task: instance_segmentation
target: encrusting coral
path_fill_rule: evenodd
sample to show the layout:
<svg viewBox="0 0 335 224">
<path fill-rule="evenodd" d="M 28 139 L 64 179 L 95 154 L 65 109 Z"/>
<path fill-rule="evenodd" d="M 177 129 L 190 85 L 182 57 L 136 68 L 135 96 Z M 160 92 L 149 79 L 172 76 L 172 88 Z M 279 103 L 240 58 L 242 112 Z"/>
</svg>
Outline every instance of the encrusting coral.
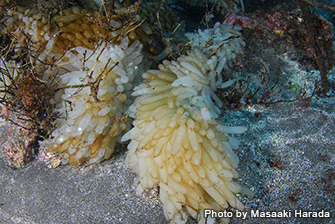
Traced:
<svg viewBox="0 0 335 224">
<path fill-rule="evenodd" d="M 72 50 L 76 53 L 69 52 L 65 55 L 71 63 L 71 71 L 61 75 L 57 78 L 56 82 L 60 89 L 54 98 L 54 102 L 58 102 L 57 108 L 63 116 L 55 121 L 58 127 L 51 135 L 53 137 L 42 142 L 40 147 L 47 147 L 49 152 L 56 151 L 62 156 L 62 163 L 77 164 L 84 162 L 88 164 L 100 162 L 101 160 L 110 158 L 114 150 L 114 147 L 121 133 L 129 129 L 131 122 L 127 118 L 126 112 L 131 102 L 129 98 L 140 71 L 139 66 L 142 60 L 141 50 L 142 46 L 139 41 L 135 41 L 129 47 L 129 41 L 126 36 L 119 45 L 104 42 L 94 50 L 78 47 Z"/>
<path fill-rule="evenodd" d="M 131 140 L 128 146 L 129 150 L 126 161 L 130 167 L 138 173 L 140 178 L 139 190 L 153 187 L 157 183 L 160 188 L 160 198 L 163 204 L 166 220 L 177 223 L 183 223 L 187 220 L 185 209 L 194 219 L 205 209 L 224 210 L 231 206 L 238 209 L 244 209 L 243 204 L 235 197 L 235 193 L 253 194 L 251 191 L 234 182 L 233 178 L 238 178 L 238 160 L 232 149 L 238 149 L 238 140 L 228 135 L 228 133 L 241 133 L 246 131 L 246 127 L 227 127 L 218 119 L 222 103 L 214 91 L 218 88 L 223 88 L 231 85 L 232 81 L 222 82 L 221 71 L 224 66 L 220 65 L 220 61 L 225 59 L 232 60 L 242 49 L 244 43 L 237 31 L 216 23 L 215 28 L 197 34 L 199 40 L 191 39 L 191 45 L 195 45 L 187 56 L 183 55 L 174 61 L 164 61 L 159 66 L 159 70 L 150 70 L 142 75 L 146 81 L 136 88 L 133 95 L 138 97 L 130 108 L 130 116 L 135 116 L 134 127 L 122 137 L 122 141 Z M 209 35 L 215 32 L 226 32 L 226 38 L 220 39 L 219 35 Z M 223 45 L 229 46 L 229 55 L 223 52 Z M 207 53 L 209 44 L 211 48 L 211 53 Z M 207 35 L 212 37 L 207 39 Z"/>
</svg>

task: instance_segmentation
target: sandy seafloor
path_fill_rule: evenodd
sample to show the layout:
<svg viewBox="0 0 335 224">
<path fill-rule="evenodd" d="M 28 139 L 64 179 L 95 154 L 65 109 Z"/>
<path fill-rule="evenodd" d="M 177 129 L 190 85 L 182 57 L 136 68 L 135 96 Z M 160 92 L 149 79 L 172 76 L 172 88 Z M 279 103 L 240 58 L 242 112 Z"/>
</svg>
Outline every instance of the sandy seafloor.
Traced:
<svg viewBox="0 0 335 224">
<path fill-rule="evenodd" d="M 248 131 L 238 137 L 241 141 L 241 148 L 237 153 L 240 159 L 240 171 L 244 172 L 244 176 L 238 181 L 253 190 L 257 195 L 253 198 L 240 198 L 251 209 L 258 209 L 262 211 L 291 211 L 293 217 L 294 210 L 313 211 L 325 211 L 330 212 L 332 218 L 280 218 L 276 219 L 250 218 L 250 212 L 246 221 L 236 217 L 231 219 L 231 223 L 335 223 L 335 172 L 334 168 L 335 160 L 335 125 L 334 98 L 323 99 L 314 100 L 311 107 L 304 109 L 299 108 L 293 103 L 282 103 L 273 105 L 267 108 L 254 106 L 237 112 L 229 111 L 225 113 L 223 120 L 230 125 L 248 125 Z M 166 223 L 157 193 L 157 189 L 145 191 L 141 196 L 136 196 L 136 188 L 138 181 L 138 177 L 124 165 L 125 152 L 121 152 L 112 159 L 97 165 L 88 167 L 81 167 L 61 166 L 51 170 L 42 162 L 37 160 L 20 169 L 10 171 L 4 160 L 0 160 L 0 223 L 7 223 Z M 261 112 L 262 116 L 256 120 L 254 116 L 254 112 Z"/>
</svg>

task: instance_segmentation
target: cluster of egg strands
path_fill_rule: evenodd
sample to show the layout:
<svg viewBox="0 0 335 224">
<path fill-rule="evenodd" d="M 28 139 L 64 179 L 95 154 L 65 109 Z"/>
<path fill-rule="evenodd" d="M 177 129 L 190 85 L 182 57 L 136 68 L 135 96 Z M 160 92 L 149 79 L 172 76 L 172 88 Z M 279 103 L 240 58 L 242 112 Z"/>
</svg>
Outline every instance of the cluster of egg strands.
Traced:
<svg viewBox="0 0 335 224">
<path fill-rule="evenodd" d="M 62 91 L 58 91 L 55 95 L 56 109 L 61 112 L 63 111 L 63 118 L 56 119 L 57 129 L 51 134 L 52 138 L 46 140 L 41 143 L 42 146 L 48 148 L 49 152 L 57 152 L 62 156 L 63 164 L 68 163 L 72 165 L 84 162 L 88 164 L 99 162 L 110 157 L 114 151 L 114 147 L 121 133 L 130 129 L 131 122 L 127 117 L 125 113 L 131 103 L 130 96 L 133 87 L 133 83 L 139 75 L 139 70 L 138 66 L 142 60 L 141 51 L 142 45 L 137 41 L 133 42 L 128 48 L 128 38 L 124 38 L 120 45 L 107 44 L 99 46 L 95 51 L 80 47 L 74 49 L 76 53 L 68 52 L 67 56 L 70 61 L 72 66 L 77 67 L 77 71 L 72 71 L 59 76 L 57 83 L 62 87 L 66 88 Z M 102 78 L 98 87 L 97 101 L 94 97 L 88 85 L 81 88 L 75 87 L 81 84 L 85 85 L 88 81 L 95 81 L 99 76 Z M 86 52 L 87 57 L 85 63 L 83 63 L 83 54 Z"/>
<path fill-rule="evenodd" d="M 59 35 L 53 47 L 53 52 L 58 51 L 58 53 L 62 53 L 66 50 L 80 46 L 91 49 L 101 40 L 107 40 L 113 43 L 118 43 L 127 35 L 132 42 L 137 40 L 134 31 L 140 24 L 141 19 L 139 15 L 136 15 L 137 5 L 132 5 L 125 7 L 115 1 L 113 6 L 105 5 L 98 11 L 91 12 L 85 9 L 83 9 L 77 6 L 63 10 L 61 15 L 56 16 L 54 19 L 57 24 L 59 31 Z"/>
<path fill-rule="evenodd" d="M 121 40 L 119 36 L 122 33 L 128 33 L 122 29 L 122 22 L 110 19 L 109 24 L 106 24 L 106 17 L 97 11 L 91 12 L 78 6 L 74 6 L 60 11 L 56 8 L 47 16 L 39 12 L 37 8 L 28 9 L 21 7 L 17 7 L 17 10 L 9 11 L 11 18 L 6 20 L 7 30 L 17 35 L 18 42 L 16 46 L 18 50 L 26 46 L 27 42 L 26 37 L 30 39 L 30 44 L 34 43 L 37 44 L 34 48 L 42 50 L 46 48 L 47 51 L 55 53 L 63 54 L 68 50 L 75 47 L 81 46 L 92 50 L 98 42 L 108 36 L 108 40 L 111 41 L 114 39 Z M 116 30 L 107 34 L 106 28 L 107 27 L 111 30 Z M 133 26 L 130 26 L 124 29 L 131 29 Z M 136 19 L 140 20 L 139 15 Z"/>
<path fill-rule="evenodd" d="M 11 33 L 15 38 L 15 50 L 18 56 L 22 50 L 28 47 L 34 47 L 29 49 L 34 51 L 43 50 L 47 42 L 51 37 L 51 31 L 55 28 L 54 24 L 50 23 L 47 16 L 40 12 L 37 8 L 29 9 L 22 7 L 16 7 L 11 10 L 7 10 L 5 17 L 6 18 L 5 22 L 6 28 L 1 32 Z M 56 8 L 52 13 L 57 13 L 58 11 Z"/>
<path fill-rule="evenodd" d="M 207 55 L 216 57 L 218 62 L 214 70 L 216 72 L 217 82 L 222 82 L 222 76 L 220 75 L 223 69 L 227 69 L 233 66 L 233 62 L 236 60 L 237 56 L 241 54 L 246 44 L 245 43 L 239 30 L 239 27 L 237 27 L 221 24 L 218 22 L 213 26 L 215 27 L 203 30 L 199 29 L 197 33 L 186 33 L 185 35 L 189 40 L 189 44 L 192 46 L 198 47 Z M 210 87 L 214 88 L 214 84 Z"/>
<path fill-rule="evenodd" d="M 58 15 L 54 18 L 58 28 L 59 33 L 52 49 L 52 52 L 62 54 L 66 51 L 74 47 L 81 46 L 90 49 L 92 49 L 98 41 L 104 38 L 106 34 L 102 26 L 94 22 L 92 18 L 95 17 L 102 16 L 97 12 L 92 13 L 85 9 L 75 6 L 76 7 L 69 8 L 62 11 L 62 15 Z"/>
<path fill-rule="evenodd" d="M 105 40 L 106 38 L 111 42 L 116 42 L 116 40 L 121 40 L 120 35 L 124 36 L 127 32 L 127 30 L 133 28 L 133 26 L 122 27 L 122 22 L 116 19 L 112 19 L 113 18 L 117 18 L 118 16 L 109 15 L 111 19 L 107 20 L 106 16 L 102 15 L 102 13 L 97 11 L 91 12 L 85 9 L 84 10 L 77 6 L 71 8 L 63 10 L 62 15 L 57 15 L 54 19 L 57 25 L 59 32 L 57 37 L 55 41 L 50 43 L 51 52 L 63 54 L 67 50 L 76 47 L 81 46 L 86 48 L 91 49 L 101 40 Z"/>
<path fill-rule="evenodd" d="M 150 70 L 142 75 L 145 81 L 133 94 L 137 97 L 130 109 L 131 113 L 135 118 L 133 123 L 134 127 L 122 137 L 121 141 L 131 140 L 128 146 L 127 164 L 138 173 L 140 178 L 140 188 L 151 188 L 158 183 L 160 187 L 160 198 L 162 202 L 167 220 L 178 223 L 184 222 L 183 209 L 184 207 L 194 219 L 203 209 L 213 209 L 217 211 L 225 209 L 229 206 L 240 209 L 244 207 L 240 201 L 235 197 L 235 193 L 253 194 L 248 190 L 234 182 L 232 178 L 238 178 L 239 174 L 236 170 L 238 166 L 238 160 L 233 151 L 238 148 L 238 140 L 228 135 L 227 133 L 241 133 L 246 131 L 246 127 L 226 127 L 218 118 L 222 103 L 209 86 L 212 72 L 217 62 L 213 62 L 213 58 L 208 59 L 198 48 L 194 48 L 188 56 L 181 56 L 175 61 L 163 61 L 158 70 Z"/>
</svg>

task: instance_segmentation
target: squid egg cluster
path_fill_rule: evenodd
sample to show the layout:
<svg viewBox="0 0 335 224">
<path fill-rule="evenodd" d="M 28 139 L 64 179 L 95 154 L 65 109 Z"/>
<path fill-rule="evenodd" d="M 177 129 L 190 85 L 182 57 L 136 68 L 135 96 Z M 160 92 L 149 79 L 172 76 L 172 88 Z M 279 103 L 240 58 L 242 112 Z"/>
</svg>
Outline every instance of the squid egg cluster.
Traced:
<svg viewBox="0 0 335 224">
<path fill-rule="evenodd" d="M 245 206 L 234 196 L 238 193 L 253 195 L 251 191 L 234 182 L 233 178 L 238 178 L 238 160 L 232 149 L 238 149 L 238 140 L 228 135 L 228 133 L 241 133 L 246 131 L 246 127 L 226 127 L 218 118 L 222 104 L 210 84 L 216 87 L 213 58 L 209 58 L 199 48 L 195 48 L 186 56 L 181 56 L 175 61 L 163 61 L 158 70 L 150 70 L 142 75 L 146 81 L 136 89 L 133 95 L 138 97 L 130 108 L 130 114 L 135 117 L 133 123 L 134 127 L 122 137 L 122 141 L 131 140 L 128 146 L 129 150 L 126 161 L 129 166 L 139 174 L 140 182 L 139 189 L 151 188 L 157 183 L 160 187 L 160 198 L 162 202 L 166 219 L 174 223 L 186 223 L 188 213 L 195 219 L 205 209 L 224 210 L 230 206 L 241 209 Z"/>
<path fill-rule="evenodd" d="M 213 26 L 215 27 L 203 30 L 199 29 L 197 33 L 186 33 L 185 35 L 190 41 L 191 46 L 199 47 L 207 55 L 212 55 L 216 57 L 219 63 L 214 62 L 216 65 L 214 70 L 217 74 L 219 80 L 222 81 L 222 77 L 220 75 L 223 69 L 227 69 L 232 66 L 238 55 L 242 53 L 243 49 L 246 45 L 239 30 L 241 28 L 234 26 L 225 25 L 218 22 Z"/>
<path fill-rule="evenodd" d="M 126 36 L 119 45 L 107 43 L 108 44 L 101 44 L 95 51 L 81 47 L 74 48 L 74 52 L 67 52 L 67 58 L 71 63 L 72 71 L 59 76 L 57 83 L 63 89 L 55 95 L 54 101 L 57 109 L 62 117 L 56 120 L 57 125 L 57 129 L 53 131 L 51 138 L 41 142 L 41 146 L 46 148 L 50 151 L 57 151 L 62 157 L 62 163 L 77 164 L 85 162 L 88 164 L 97 163 L 105 159 L 110 158 L 114 150 L 115 145 L 118 139 L 123 132 L 129 129 L 131 122 L 128 118 L 126 112 L 131 102 L 130 96 L 135 82 L 137 82 L 140 70 L 139 65 L 142 59 L 141 50 L 142 46 L 137 40 L 128 47 L 128 39 Z M 92 93 L 92 84 L 100 77 L 100 82 L 96 93 Z M 91 56 L 84 63 L 84 53 Z M 78 70 L 73 70 L 74 66 Z M 91 86 L 86 84 L 91 82 Z M 82 83 L 82 87 L 77 86 Z"/>
</svg>

